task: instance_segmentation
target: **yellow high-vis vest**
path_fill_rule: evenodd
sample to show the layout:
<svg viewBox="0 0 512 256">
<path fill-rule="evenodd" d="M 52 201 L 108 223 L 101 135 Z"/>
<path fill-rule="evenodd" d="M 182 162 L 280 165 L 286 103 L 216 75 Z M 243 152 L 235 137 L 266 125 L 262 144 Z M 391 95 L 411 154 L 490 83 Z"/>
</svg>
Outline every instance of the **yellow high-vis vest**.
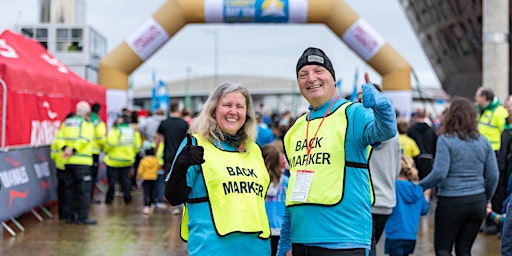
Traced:
<svg viewBox="0 0 512 256">
<path fill-rule="evenodd" d="M 63 145 L 74 149 L 74 154 L 70 156 L 67 160 L 66 164 L 85 165 L 92 166 L 93 162 L 92 155 L 92 141 L 94 137 L 94 128 L 93 124 L 87 121 L 80 116 L 74 116 L 66 119 L 61 127 L 61 129 L 58 133 L 58 139 L 63 141 Z"/>
<path fill-rule="evenodd" d="M 105 149 L 105 154 L 104 161 L 107 166 L 114 167 L 127 167 L 132 165 L 135 161 L 135 157 L 139 151 L 142 144 L 140 133 L 128 124 L 120 124 L 117 126 L 112 128 L 108 133 L 104 149 Z"/>
<path fill-rule="evenodd" d="M 368 168 L 367 163 L 354 163 L 346 161 L 345 141 L 348 125 L 346 111 L 351 102 L 347 102 L 326 117 L 322 124 L 322 117 L 310 120 L 308 132 L 308 113 L 297 119 L 295 123 L 286 134 L 284 138 L 284 145 L 290 168 L 290 176 L 289 183 L 286 194 L 286 206 L 300 205 L 305 204 L 327 205 L 331 206 L 340 203 L 344 194 L 344 183 L 346 168 L 347 166 L 359 168 Z M 292 201 L 291 198 L 297 175 L 303 172 L 313 173 L 313 176 L 307 197 L 305 201 Z M 311 151 L 308 157 L 307 153 L 307 149 L 309 143 Z M 306 132 L 308 135 L 308 141 L 306 141 Z M 318 135 L 314 136 L 318 129 Z"/>
<path fill-rule="evenodd" d="M 202 164 L 202 171 L 205 182 L 208 198 L 204 201 L 209 201 L 212 214 L 212 221 L 218 235 L 222 237 L 236 232 L 257 234 L 260 239 L 268 239 L 271 235 L 268 218 L 265 209 L 265 199 L 268 187 L 270 183 L 270 178 L 263 159 L 261 150 L 257 144 L 253 142 L 248 143 L 247 147 L 245 152 L 231 152 L 222 150 L 217 148 L 210 142 L 196 134 L 198 145 L 204 147 L 204 155 L 205 163 Z M 181 228 L 181 236 L 183 240 L 188 241 L 188 207 L 185 207 Z"/>
<path fill-rule="evenodd" d="M 480 115 L 479 120 L 478 127 L 478 131 L 483 135 L 489 140 L 494 151 L 499 151 L 501 143 L 501 133 L 504 131 L 505 121 L 508 116 L 508 111 L 501 105 L 499 105 L 493 109 L 487 109 Z"/>
</svg>

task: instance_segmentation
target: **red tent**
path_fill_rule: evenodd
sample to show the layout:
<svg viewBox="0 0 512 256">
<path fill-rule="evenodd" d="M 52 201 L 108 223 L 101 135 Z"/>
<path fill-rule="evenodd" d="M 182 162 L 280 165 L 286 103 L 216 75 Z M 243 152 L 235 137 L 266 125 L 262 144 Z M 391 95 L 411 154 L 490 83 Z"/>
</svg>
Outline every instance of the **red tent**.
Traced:
<svg viewBox="0 0 512 256">
<path fill-rule="evenodd" d="M 77 75 L 52 55 L 40 44 L 36 41 L 7 30 L 0 34 L 0 83 L 2 87 L 0 91 L 0 124 L 2 128 L 0 132 L 2 142 L 5 137 L 5 146 L 36 145 L 43 145 L 50 144 L 65 117 L 69 112 L 74 111 L 76 103 L 81 100 L 85 100 L 91 103 L 99 103 L 102 107 L 101 117 L 106 118 L 106 91 L 104 87 L 90 83 Z"/>
</svg>

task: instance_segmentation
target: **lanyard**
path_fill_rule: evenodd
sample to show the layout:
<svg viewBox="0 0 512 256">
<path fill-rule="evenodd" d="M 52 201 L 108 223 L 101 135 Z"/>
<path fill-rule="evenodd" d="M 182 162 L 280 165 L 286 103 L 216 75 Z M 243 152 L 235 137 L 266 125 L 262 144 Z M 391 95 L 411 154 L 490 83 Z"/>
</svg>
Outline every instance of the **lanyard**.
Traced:
<svg viewBox="0 0 512 256">
<path fill-rule="evenodd" d="M 306 165 L 308 164 L 309 160 L 309 156 L 311 151 L 313 147 L 313 142 L 314 142 L 319 131 L 326 117 L 330 112 L 331 109 L 334 104 L 340 97 L 339 94 L 331 103 L 324 115 L 311 141 L 308 140 L 309 134 L 309 127 L 310 123 L 311 111 L 308 115 L 307 121 L 306 138 L 306 160 Z"/>
</svg>

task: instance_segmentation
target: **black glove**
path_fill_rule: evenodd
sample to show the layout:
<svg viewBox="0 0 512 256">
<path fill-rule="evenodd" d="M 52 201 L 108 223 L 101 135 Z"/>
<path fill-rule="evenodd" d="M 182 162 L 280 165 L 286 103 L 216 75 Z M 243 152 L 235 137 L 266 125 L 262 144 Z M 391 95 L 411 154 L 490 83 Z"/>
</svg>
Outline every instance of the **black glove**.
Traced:
<svg viewBox="0 0 512 256">
<path fill-rule="evenodd" d="M 186 202 L 190 190 L 187 186 L 186 181 L 186 175 L 188 168 L 192 165 L 196 165 L 201 164 L 205 162 L 204 157 L 204 148 L 201 146 L 196 146 L 192 145 L 192 139 L 190 135 L 191 134 L 187 134 L 187 144 L 178 155 L 174 164 L 171 171 L 171 175 L 166 185 L 165 191 L 164 193 L 165 197 L 170 204 L 174 206 Z"/>
<path fill-rule="evenodd" d="M 201 146 L 196 146 L 187 144 L 183 149 L 178 156 L 175 162 L 179 162 L 181 166 L 187 166 L 187 168 L 192 165 L 196 165 L 201 164 L 205 162 L 204 157 L 204 148 Z"/>
</svg>

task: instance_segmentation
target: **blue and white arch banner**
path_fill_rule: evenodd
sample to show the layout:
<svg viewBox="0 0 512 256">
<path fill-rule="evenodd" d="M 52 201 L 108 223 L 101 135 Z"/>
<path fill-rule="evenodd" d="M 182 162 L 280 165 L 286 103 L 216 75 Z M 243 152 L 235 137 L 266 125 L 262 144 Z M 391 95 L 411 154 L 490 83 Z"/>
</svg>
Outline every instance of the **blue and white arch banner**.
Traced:
<svg viewBox="0 0 512 256">
<path fill-rule="evenodd" d="M 307 0 L 205 0 L 204 4 L 205 16 L 205 21 L 208 23 L 303 23 L 307 22 L 308 4 Z"/>
</svg>

